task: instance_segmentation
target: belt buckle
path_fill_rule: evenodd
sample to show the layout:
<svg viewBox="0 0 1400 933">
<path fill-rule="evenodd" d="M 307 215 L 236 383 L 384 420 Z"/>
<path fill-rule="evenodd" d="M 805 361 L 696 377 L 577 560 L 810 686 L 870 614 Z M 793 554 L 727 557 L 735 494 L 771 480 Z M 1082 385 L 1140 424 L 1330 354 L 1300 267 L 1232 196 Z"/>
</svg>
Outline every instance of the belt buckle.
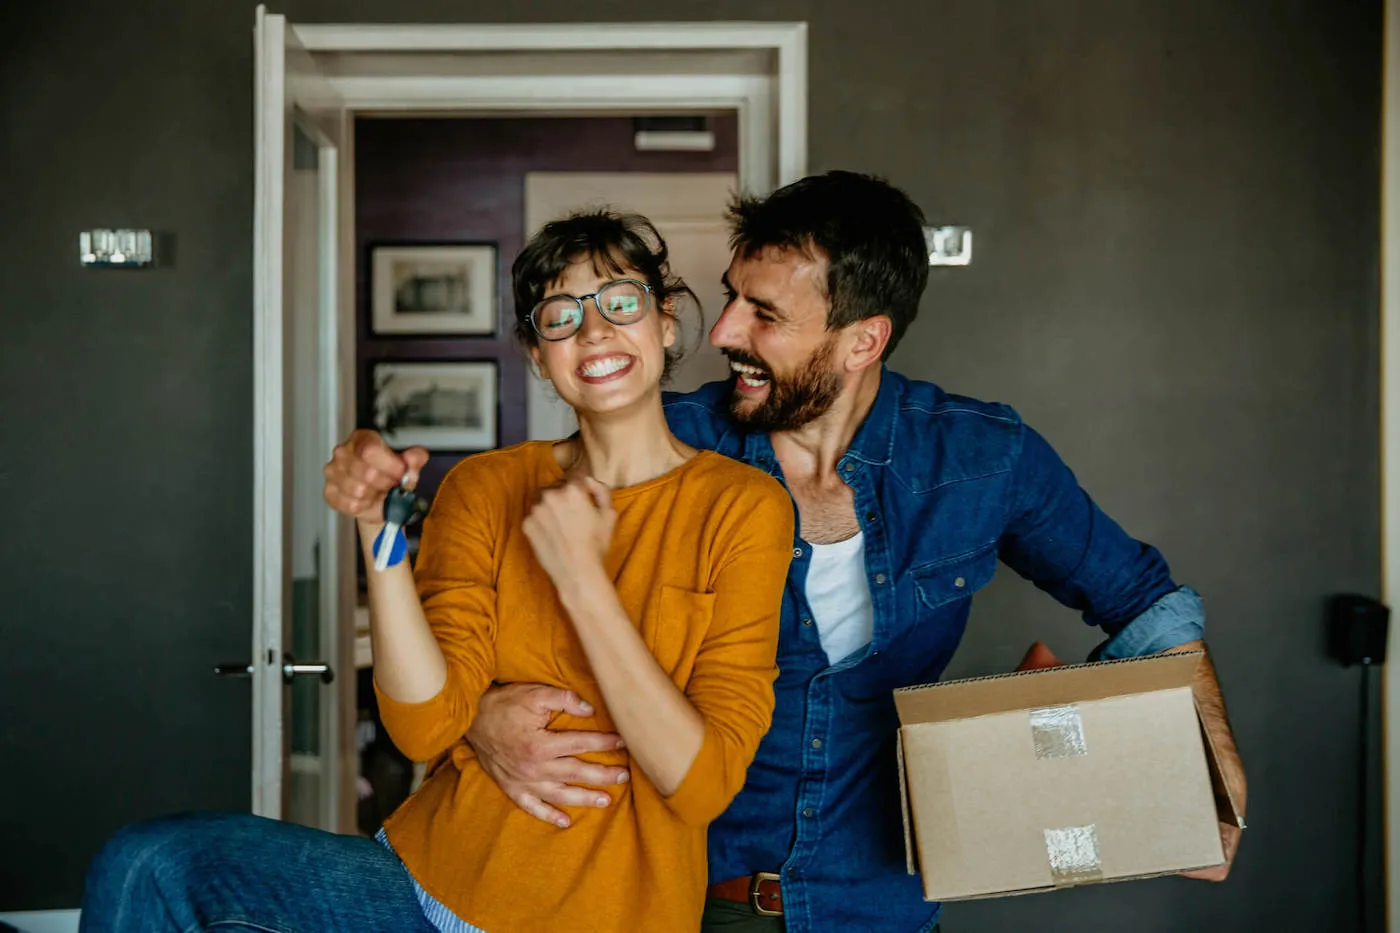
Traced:
<svg viewBox="0 0 1400 933">
<path fill-rule="evenodd" d="M 761 903 L 761 895 L 759 887 L 762 882 L 767 881 L 780 882 L 780 873 L 760 871 L 752 876 L 749 888 L 749 898 L 751 906 L 758 916 L 771 917 L 783 916 L 783 910 L 775 910 L 765 907 Z"/>
</svg>

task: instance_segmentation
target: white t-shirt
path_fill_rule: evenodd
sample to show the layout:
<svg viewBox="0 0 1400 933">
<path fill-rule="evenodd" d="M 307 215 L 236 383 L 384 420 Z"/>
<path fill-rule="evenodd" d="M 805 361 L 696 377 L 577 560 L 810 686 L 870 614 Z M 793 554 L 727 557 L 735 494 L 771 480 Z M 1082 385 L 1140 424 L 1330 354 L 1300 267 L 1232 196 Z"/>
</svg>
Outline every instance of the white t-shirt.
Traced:
<svg viewBox="0 0 1400 933">
<path fill-rule="evenodd" d="M 821 645 L 832 665 L 868 645 L 873 635 L 873 606 L 866 577 L 863 533 L 859 533 L 845 541 L 823 545 L 810 544 L 811 559 L 806 580 L 806 593 L 818 631 Z"/>
</svg>

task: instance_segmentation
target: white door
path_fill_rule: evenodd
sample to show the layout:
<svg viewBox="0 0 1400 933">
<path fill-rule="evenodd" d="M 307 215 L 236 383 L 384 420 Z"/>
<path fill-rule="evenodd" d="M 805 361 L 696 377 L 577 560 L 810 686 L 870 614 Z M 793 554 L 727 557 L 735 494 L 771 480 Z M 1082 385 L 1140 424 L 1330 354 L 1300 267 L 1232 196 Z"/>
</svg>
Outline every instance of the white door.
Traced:
<svg viewBox="0 0 1400 933">
<path fill-rule="evenodd" d="M 708 330 L 724 306 L 720 281 L 730 258 L 725 210 L 740 181 L 733 173 L 566 173 L 540 172 L 525 175 L 525 228 L 529 237 L 547 222 L 582 207 L 605 206 L 639 213 L 651 220 L 669 247 L 671 269 L 695 291 L 704 313 L 704 322 L 683 315 L 681 340 L 689 352 L 674 374 L 669 388 L 686 392 L 707 382 L 728 378 L 729 370 L 725 358 L 708 343 Z M 573 412 L 541 379 L 530 378 L 527 408 L 530 439 L 552 439 L 567 436 L 578 428 Z"/>
<path fill-rule="evenodd" d="M 343 564 L 350 545 L 348 522 L 336 520 L 320 499 L 320 469 L 334 443 L 349 429 L 341 398 L 343 343 L 349 338 L 339 310 L 337 212 L 339 198 L 338 153 L 346 123 L 341 105 L 286 21 L 258 6 L 256 14 L 254 376 L 256 434 L 254 440 L 254 610 L 251 660 L 253 731 L 252 811 L 257 814 L 345 832 L 354 825 L 353 697 L 354 693 L 353 637 Z"/>
</svg>

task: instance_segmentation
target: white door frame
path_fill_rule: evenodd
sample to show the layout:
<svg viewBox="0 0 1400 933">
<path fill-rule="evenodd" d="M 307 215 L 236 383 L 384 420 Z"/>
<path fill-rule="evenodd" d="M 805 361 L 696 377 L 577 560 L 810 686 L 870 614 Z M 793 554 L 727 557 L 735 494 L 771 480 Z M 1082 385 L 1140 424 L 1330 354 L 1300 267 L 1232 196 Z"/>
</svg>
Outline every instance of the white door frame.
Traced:
<svg viewBox="0 0 1400 933">
<path fill-rule="evenodd" d="M 1381 248 L 1380 252 L 1382 295 L 1381 322 L 1382 600 L 1393 607 L 1400 598 L 1400 0 L 1387 0 L 1385 5 L 1384 54 Z M 1382 666 L 1383 692 L 1382 708 L 1385 841 L 1384 846 L 1387 929 L 1400 932 L 1400 663 L 1392 639 L 1388 663 Z"/>
<path fill-rule="evenodd" d="M 290 613 L 283 580 L 284 562 L 286 459 L 283 442 L 285 417 L 282 379 L 285 348 L 282 255 L 286 158 L 285 46 L 265 35 L 264 21 L 275 20 L 259 5 L 255 31 L 255 105 L 255 162 L 253 340 L 254 401 L 253 476 L 254 531 L 253 632 L 250 664 L 253 670 L 252 701 L 253 730 L 251 808 L 256 814 L 280 818 L 282 809 L 284 718 L 282 690 L 270 688 L 268 668 L 280 668 L 283 622 Z"/>
<path fill-rule="evenodd" d="M 283 818 L 285 774 L 290 752 L 287 725 L 288 693 L 281 673 L 290 624 L 291 491 L 287 367 L 292 303 L 284 260 L 288 222 L 286 181 L 293 161 L 289 129 L 296 124 L 317 146 L 316 217 L 317 345 L 309 351 L 318 362 L 318 448 L 330 437 L 343 437 L 346 421 L 337 343 L 342 339 L 344 299 L 337 267 L 346 252 L 338 238 L 337 214 L 344 195 L 337 148 L 346 134 L 345 113 L 285 18 L 258 6 L 255 17 L 255 166 L 253 380 L 254 384 L 254 604 L 251 665 L 253 730 L 251 808 L 256 815 Z M 353 609 L 336 583 L 349 553 L 344 525 L 328 514 L 318 536 L 322 567 L 319 606 L 322 658 L 297 660 L 328 662 L 339 676 L 333 686 L 324 688 L 325 710 L 321 716 L 318 761 L 323 810 L 315 818 L 324 828 L 352 829 L 355 810 L 353 741 L 342 741 L 340 733 L 353 732 L 354 708 L 353 638 L 342 638 L 342 621 Z"/>
<path fill-rule="evenodd" d="M 740 110 L 740 174 L 744 184 L 761 191 L 798 179 L 806 173 L 807 101 L 807 23 L 675 23 L 617 24 L 300 25 L 295 28 L 308 52 L 433 52 L 437 53 L 668 50 L 678 51 L 765 50 L 776 55 L 775 94 L 765 96 L 769 81 L 703 75 L 611 76 L 603 74 L 563 81 L 548 75 L 486 75 L 467 78 L 345 77 L 331 79 L 351 110 L 403 110 L 635 110 L 667 105 L 683 109 L 724 107 Z M 746 113 L 760 104 L 759 98 L 776 96 L 776 133 L 768 132 L 774 115 Z M 775 163 L 765 158 L 776 147 Z"/>
<path fill-rule="evenodd" d="M 733 109 L 739 113 L 740 184 L 759 193 L 801 177 L 806 171 L 806 23 L 697 23 L 489 25 L 286 24 L 309 54 L 420 52 L 459 54 L 512 52 L 666 50 L 687 51 L 770 50 L 777 64 L 771 75 L 607 75 L 604 68 L 584 76 L 481 74 L 458 77 L 336 74 L 327 78 L 346 115 L 358 111 L 446 114 L 511 112 L 637 113 L 668 109 Z M 270 294 L 281 267 L 255 277 L 254 328 L 254 646 L 265 656 L 269 632 L 279 629 L 286 609 L 280 597 L 281 552 L 277 547 L 284 525 L 285 461 L 273 455 L 268 443 L 283 430 L 282 395 L 265 377 L 282 354 L 280 295 Z M 323 402 L 339 409 L 341 420 L 353 417 L 350 371 L 355 331 L 353 157 L 352 121 L 346 118 L 339 151 L 339 274 L 336 295 L 339 335 L 322 333 Z M 253 715 L 253 810 L 267 815 L 280 816 L 283 734 L 279 707 L 262 696 L 255 677 Z M 343 520 L 337 553 L 339 587 L 323 593 L 335 605 L 341 632 L 353 632 L 354 548 Z M 269 216 L 282 199 L 281 165 L 256 165 L 259 204 L 255 216 Z M 255 134 L 283 133 L 285 113 L 268 112 L 260 84 L 255 95 Z M 353 664 L 337 671 L 339 682 L 353 683 Z M 272 233 L 255 223 L 255 249 Z M 342 710 L 342 724 L 354 710 Z M 347 751 L 353 756 L 353 729 Z"/>
</svg>

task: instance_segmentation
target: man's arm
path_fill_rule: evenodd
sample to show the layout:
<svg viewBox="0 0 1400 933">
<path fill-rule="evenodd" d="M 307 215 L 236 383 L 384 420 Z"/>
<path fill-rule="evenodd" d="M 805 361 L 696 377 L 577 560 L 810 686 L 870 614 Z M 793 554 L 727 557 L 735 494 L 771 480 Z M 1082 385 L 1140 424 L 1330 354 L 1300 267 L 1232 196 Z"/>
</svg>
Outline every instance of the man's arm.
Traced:
<svg viewBox="0 0 1400 933">
<path fill-rule="evenodd" d="M 1094 651 L 1093 660 L 1204 649 L 1204 613 L 1198 593 L 1173 581 L 1167 563 L 1155 548 L 1134 539 L 1097 507 L 1050 445 L 1030 428 L 1022 426 L 1022 444 L 1011 485 L 1006 528 L 999 546 L 1001 560 L 1063 604 L 1081 610 L 1086 622 L 1100 626 L 1110 638 Z M 1227 785 L 1243 820 L 1246 791 L 1244 771 L 1230 729 L 1217 677 L 1207 654 L 1197 673 L 1193 690 L 1203 722 L 1213 744 Z M 1226 878 L 1240 842 L 1241 826 L 1222 822 L 1220 832 L 1227 862 L 1220 867 L 1186 874 L 1206 881 Z"/>
<path fill-rule="evenodd" d="M 546 685 L 521 683 L 492 687 L 482 696 L 476 716 L 466 736 L 484 770 L 519 807 L 539 819 L 567 829 L 571 821 L 559 807 L 607 807 L 612 798 L 591 788 L 624 784 L 631 778 L 627 768 L 590 763 L 575 756 L 591 752 L 612 751 L 626 746 L 618 734 L 589 731 L 554 731 L 548 725 L 559 711 L 577 718 L 594 716 L 594 709 L 574 692 Z"/>
</svg>

